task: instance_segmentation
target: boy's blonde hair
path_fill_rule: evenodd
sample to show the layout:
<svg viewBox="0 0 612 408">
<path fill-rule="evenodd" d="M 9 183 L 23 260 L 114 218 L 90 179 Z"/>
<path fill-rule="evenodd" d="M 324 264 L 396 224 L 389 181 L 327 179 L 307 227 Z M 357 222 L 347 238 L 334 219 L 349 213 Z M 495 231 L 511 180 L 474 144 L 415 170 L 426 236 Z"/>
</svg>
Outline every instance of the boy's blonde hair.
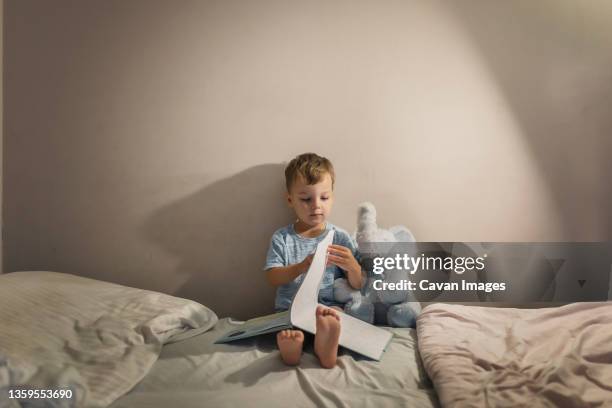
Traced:
<svg viewBox="0 0 612 408">
<path fill-rule="evenodd" d="M 299 155 L 290 161 L 285 170 L 286 186 L 288 192 L 290 192 L 291 187 L 297 178 L 299 176 L 303 177 L 307 184 L 310 185 L 318 183 L 323 178 L 326 173 L 330 175 L 332 182 L 332 190 L 335 182 L 335 173 L 332 163 L 326 158 L 313 153 L 305 153 Z"/>
</svg>

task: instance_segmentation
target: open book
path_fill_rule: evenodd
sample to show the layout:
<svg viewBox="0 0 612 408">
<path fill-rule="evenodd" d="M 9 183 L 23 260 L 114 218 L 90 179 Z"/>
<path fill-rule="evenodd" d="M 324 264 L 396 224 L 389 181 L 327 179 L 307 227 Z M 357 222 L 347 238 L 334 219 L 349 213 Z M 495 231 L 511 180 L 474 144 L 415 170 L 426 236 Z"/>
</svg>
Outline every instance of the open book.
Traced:
<svg viewBox="0 0 612 408">
<path fill-rule="evenodd" d="M 318 297 L 319 287 L 325 271 L 327 258 L 327 248 L 333 241 L 334 232 L 332 229 L 318 245 L 310 266 L 300 286 L 288 311 L 248 320 L 239 327 L 230 331 L 215 342 L 223 343 L 296 327 L 311 334 L 316 334 L 316 321 L 315 312 L 318 305 Z M 341 328 L 339 342 L 341 346 L 375 360 L 380 360 L 385 349 L 392 337 L 392 333 L 341 312 L 339 312 Z"/>
</svg>

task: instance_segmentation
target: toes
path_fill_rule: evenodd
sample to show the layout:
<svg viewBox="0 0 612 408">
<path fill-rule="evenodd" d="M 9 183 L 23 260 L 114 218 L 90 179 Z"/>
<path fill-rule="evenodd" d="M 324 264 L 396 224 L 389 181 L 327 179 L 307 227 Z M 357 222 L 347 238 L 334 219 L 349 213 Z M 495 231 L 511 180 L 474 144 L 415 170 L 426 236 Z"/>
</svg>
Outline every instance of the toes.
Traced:
<svg viewBox="0 0 612 408">
<path fill-rule="evenodd" d="M 332 316 L 336 318 L 338 318 L 339 317 L 337 313 L 334 309 L 330 308 L 326 308 L 323 313 L 324 316 Z"/>
<path fill-rule="evenodd" d="M 328 316 L 333 317 L 337 320 L 339 321 L 341 319 L 337 310 L 333 308 L 325 308 L 322 312 L 321 316 Z"/>
<path fill-rule="evenodd" d="M 319 306 L 317 310 L 317 314 L 322 315 L 320 316 L 325 316 L 329 315 L 331 309 L 326 307 L 320 306 Z"/>
<path fill-rule="evenodd" d="M 277 340 L 280 341 L 292 340 L 295 341 L 301 341 L 305 338 L 302 332 L 298 330 L 287 330 L 287 329 L 281 331 L 277 333 Z"/>
</svg>

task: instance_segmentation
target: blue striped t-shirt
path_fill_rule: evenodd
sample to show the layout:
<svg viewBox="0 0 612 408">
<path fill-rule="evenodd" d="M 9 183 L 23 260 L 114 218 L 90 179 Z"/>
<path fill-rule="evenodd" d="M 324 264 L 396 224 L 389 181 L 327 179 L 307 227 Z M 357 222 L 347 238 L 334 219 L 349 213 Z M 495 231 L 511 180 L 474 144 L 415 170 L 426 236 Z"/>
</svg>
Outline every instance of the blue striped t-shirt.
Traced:
<svg viewBox="0 0 612 408">
<path fill-rule="evenodd" d="M 315 238 L 307 238 L 297 234 L 292 224 L 275 231 L 271 239 L 264 270 L 276 267 L 284 267 L 301 262 L 307 256 L 315 252 L 317 244 L 325 237 L 330 230 L 335 230 L 333 244 L 341 245 L 350 249 L 357 260 L 359 260 L 356 244 L 346 231 L 328 222 L 325 231 Z M 335 265 L 331 265 L 326 268 L 320 287 L 319 296 L 319 302 L 329 306 L 335 305 L 333 290 L 334 280 L 345 276 L 345 272 Z M 276 311 L 287 310 L 291 304 L 296 293 L 305 275 L 301 274 L 290 283 L 279 286 L 276 291 L 275 306 Z"/>
</svg>

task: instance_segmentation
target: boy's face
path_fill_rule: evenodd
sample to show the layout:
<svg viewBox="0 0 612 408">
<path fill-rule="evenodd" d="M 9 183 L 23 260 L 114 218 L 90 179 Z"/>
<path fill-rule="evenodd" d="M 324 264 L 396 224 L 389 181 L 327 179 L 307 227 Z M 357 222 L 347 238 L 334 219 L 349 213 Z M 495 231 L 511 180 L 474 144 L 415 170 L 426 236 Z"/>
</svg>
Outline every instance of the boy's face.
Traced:
<svg viewBox="0 0 612 408">
<path fill-rule="evenodd" d="M 309 226 L 314 227 L 323 224 L 331 212 L 334 198 L 333 194 L 331 177 L 327 172 L 318 183 L 310 185 L 306 184 L 305 180 L 299 175 L 293 184 L 290 191 L 287 195 L 288 204 L 295 212 L 300 221 Z"/>
</svg>

